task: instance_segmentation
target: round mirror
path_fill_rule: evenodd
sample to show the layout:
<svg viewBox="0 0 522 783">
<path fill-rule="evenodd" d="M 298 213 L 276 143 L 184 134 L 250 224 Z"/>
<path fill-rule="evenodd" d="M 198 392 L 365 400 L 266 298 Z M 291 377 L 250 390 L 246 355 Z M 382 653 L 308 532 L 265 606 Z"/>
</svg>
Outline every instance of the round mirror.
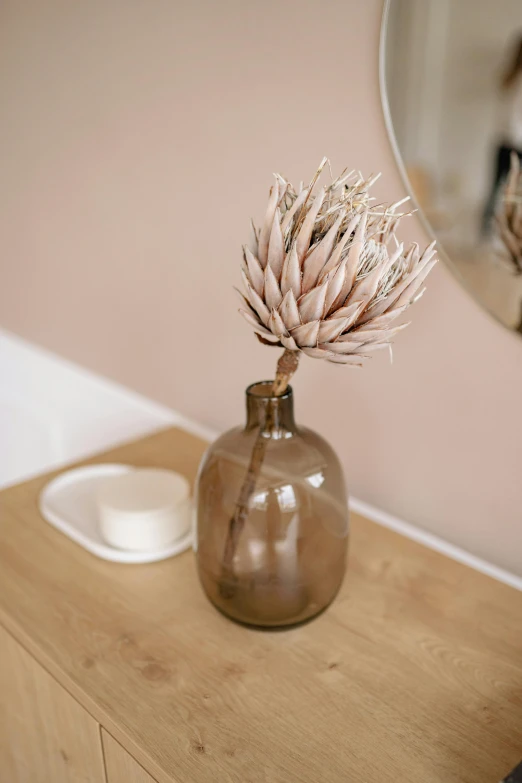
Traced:
<svg viewBox="0 0 522 783">
<path fill-rule="evenodd" d="M 513 209 L 514 201 L 522 201 L 522 193 L 505 188 L 511 165 L 514 169 L 522 155 L 522 0 L 468 0 L 388 0 L 385 4 L 381 43 L 381 86 L 386 121 L 402 175 L 429 232 L 438 242 L 441 254 L 480 303 L 509 328 L 522 332 L 522 251 L 517 265 L 517 241 L 522 240 L 522 216 L 520 220 L 520 236 L 514 238 L 503 230 L 506 209 Z M 518 181 L 513 170 L 510 186 Z"/>
</svg>

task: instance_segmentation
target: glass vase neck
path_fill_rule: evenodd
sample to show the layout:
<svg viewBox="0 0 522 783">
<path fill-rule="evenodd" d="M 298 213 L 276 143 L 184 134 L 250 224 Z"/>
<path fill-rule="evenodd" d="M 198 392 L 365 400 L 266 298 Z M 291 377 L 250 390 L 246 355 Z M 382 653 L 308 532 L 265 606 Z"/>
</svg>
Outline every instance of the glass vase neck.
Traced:
<svg viewBox="0 0 522 783">
<path fill-rule="evenodd" d="M 277 396 L 272 395 L 272 381 L 263 381 L 250 385 L 246 391 L 246 407 L 247 411 L 246 430 L 259 429 L 263 435 L 274 439 L 291 437 L 296 431 L 293 406 L 293 391 L 289 385 L 283 395 Z"/>
</svg>

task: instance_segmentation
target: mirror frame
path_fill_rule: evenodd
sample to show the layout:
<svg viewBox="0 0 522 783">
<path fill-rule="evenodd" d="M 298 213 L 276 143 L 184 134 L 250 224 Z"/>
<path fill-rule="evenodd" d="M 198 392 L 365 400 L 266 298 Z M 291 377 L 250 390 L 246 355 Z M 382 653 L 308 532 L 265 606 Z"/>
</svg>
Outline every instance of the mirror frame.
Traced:
<svg viewBox="0 0 522 783">
<path fill-rule="evenodd" d="M 499 325 L 506 331 L 516 336 L 520 333 L 511 328 L 486 306 L 479 299 L 460 271 L 458 265 L 453 261 L 442 245 L 428 219 L 419 204 L 407 174 L 405 164 L 398 143 L 391 115 L 386 79 L 386 41 L 389 17 L 393 0 L 384 0 L 379 39 L 379 83 L 382 109 L 386 128 L 396 164 L 403 184 L 416 211 L 416 215 L 429 238 L 436 241 L 438 255 L 453 276 L 480 311 L 488 316 L 494 323 Z"/>
</svg>

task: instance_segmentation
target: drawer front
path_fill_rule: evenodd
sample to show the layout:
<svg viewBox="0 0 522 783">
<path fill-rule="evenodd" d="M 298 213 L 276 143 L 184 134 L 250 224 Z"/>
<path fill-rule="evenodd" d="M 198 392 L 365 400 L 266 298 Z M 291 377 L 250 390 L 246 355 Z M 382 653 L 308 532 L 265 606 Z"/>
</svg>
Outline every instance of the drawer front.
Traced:
<svg viewBox="0 0 522 783">
<path fill-rule="evenodd" d="M 105 783 L 105 778 L 99 724 L 0 626 L 0 760 L 1 780 L 11 783 L 97 783 Z"/>
<path fill-rule="evenodd" d="M 107 778 L 107 783 L 157 783 L 133 758 L 114 738 L 102 729 L 102 736 Z"/>
</svg>

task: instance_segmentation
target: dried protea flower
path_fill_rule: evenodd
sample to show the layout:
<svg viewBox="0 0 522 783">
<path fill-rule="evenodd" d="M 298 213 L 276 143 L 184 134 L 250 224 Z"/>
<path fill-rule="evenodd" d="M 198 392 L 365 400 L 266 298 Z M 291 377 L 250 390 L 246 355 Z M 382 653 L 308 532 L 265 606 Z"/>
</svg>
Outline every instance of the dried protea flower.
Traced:
<svg viewBox="0 0 522 783">
<path fill-rule="evenodd" d="M 393 322 L 423 293 L 422 283 L 435 263 L 433 242 L 421 255 L 415 243 L 406 253 L 395 237 L 395 230 L 402 216 L 395 211 L 402 201 L 387 207 L 373 205 L 369 192 L 377 177 L 366 180 L 358 173 L 345 171 L 327 187 L 314 191 L 327 159 L 323 160 L 310 184 L 297 190 L 282 176 L 276 175 L 263 225 L 258 232 L 255 228 L 252 246 L 244 246 L 242 313 L 262 342 L 282 346 L 285 350 L 278 363 L 271 393 L 276 396 L 284 392 L 302 354 L 357 367 L 372 351 L 390 346 L 393 337 L 403 326 L 393 326 Z M 220 589 L 225 597 L 230 597 L 233 589 L 234 559 L 238 541 L 249 513 L 250 503 L 263 463 L 267 442 L 260 428 L 256 437 L 247 471 L 227 532 Z M 267 416 L 273 415 L 269 406 Z"/>
<path fill-rule="evenodd" d="M 395 229 L 402 215 L 394 212 L 402 202 L 386 207 L 373 204 L 369 192 L 377 177 L 364 180 L 360 173 L 346 172 L 326 186 L 314 192 L 319 175 L 327 162 L 325 158 L 309 186 L 297 190 L 280 175 L 276 175 L 263 225 L 259 231 L 254 230 L 253 244 L 244 247 L 242 314 L 262 341 L 284 347 L 287 352 L 302 352 L 312 357 L 359 367 L 372 351 L 388 347 L 396 333 L 407 325 L 391 325 L 423 292 L 422 283 L 436 262 L 433 242 L 421 253 L 414 243 L 406 253 L 395 237 Z"/>
<path fill-rule="evenodd" d="M 512 152 L 510 170 L 504 189 L 500 205 L 495 216 L 495 220 L 499 235 L 507 251 L 513 271 L 517 274 L 522 274 L 522 176 L 520 170 L 520 160 L 517 152 Z"/>
</svg>

